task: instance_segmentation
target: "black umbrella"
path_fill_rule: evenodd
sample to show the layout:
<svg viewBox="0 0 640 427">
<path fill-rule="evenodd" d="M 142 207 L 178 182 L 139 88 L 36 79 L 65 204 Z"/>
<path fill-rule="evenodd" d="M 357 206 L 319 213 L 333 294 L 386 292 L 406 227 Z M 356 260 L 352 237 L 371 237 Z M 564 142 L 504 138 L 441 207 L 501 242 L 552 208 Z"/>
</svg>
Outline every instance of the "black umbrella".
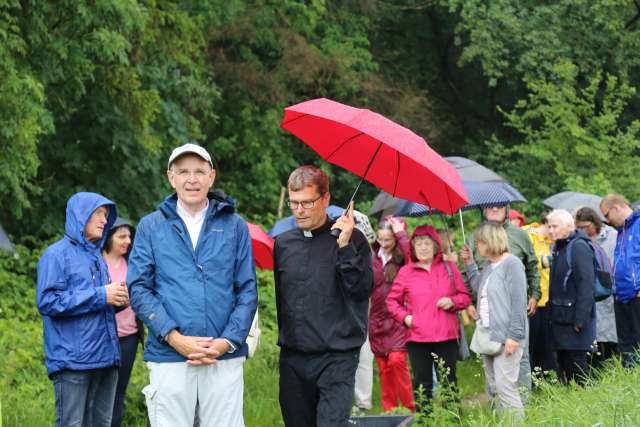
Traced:
<svg viewBox="0 0 640 427">
<path fill-rule="evenodd" d="M 563 209 L 571 211 L 584 207 L 588 207 L 594 210 L 601 220 L 605 219 L 600 210 L 600 204 L 602 197 L 592 194 L 569 191 L 565 191 L 549 197 L 543 201 L 543 204 L 554 209 Z"/>
<path fill-rule="evenodd" d="M 453 156 L 444 158 L 453 165 L 459 174 L 462 181 L 484 182 L 491 181 L 500 181 L 505 182 L 504 178 L 482 165 L 472 160 L 462 157 Z"/>
<path fill-rule="evenodd" d="M 388 215 L 392 215 L 397 209 L 399 205 L 408 201 L 395 197 L 384 191 L 381 191 L 376 197 L 371 208 L 368 210 L 367 214 L 370 216 L 380 215 L 380 219 Z"/>
</svg>

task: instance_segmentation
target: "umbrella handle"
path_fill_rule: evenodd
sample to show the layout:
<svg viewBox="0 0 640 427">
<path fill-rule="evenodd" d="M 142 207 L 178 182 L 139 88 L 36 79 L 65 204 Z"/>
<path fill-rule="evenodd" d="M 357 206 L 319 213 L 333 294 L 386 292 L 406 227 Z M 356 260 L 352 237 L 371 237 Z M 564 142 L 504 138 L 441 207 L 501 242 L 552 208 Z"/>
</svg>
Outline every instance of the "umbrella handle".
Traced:
<svg viewBox="0 0 640 427">
<path fill-rule="evenodd" d="M 342 231 L 339 227 L 334 229 L 330 230 L 330 235 L 336 238 L 340 237 L 339 236 Z M 352 203 L 355 196 L 355 192 L 352 197 L 347 206 L 347 208 L 345 212 L 343 212 L 343 215 L 347 214 L 348 215 L 350 209 L 352 209 Z M 355 222 L 355 217 L 354 220 Z"/>
<path fill-rule="evenodd" d="M 463 243 L 466 245 L 467 243 L 465 235 L 463 218 L 461 210 L 458 210 L 461 227 L 461 230 L 463 239 Z"/>
</svg>

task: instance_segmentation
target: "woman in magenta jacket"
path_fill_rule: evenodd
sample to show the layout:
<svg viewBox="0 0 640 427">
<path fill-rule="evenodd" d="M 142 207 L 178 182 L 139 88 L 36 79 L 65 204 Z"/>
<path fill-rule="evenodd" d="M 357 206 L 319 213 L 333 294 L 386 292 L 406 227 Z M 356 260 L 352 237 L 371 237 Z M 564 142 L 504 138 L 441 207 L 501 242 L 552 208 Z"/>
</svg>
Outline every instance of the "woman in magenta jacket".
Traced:
<svg viewBox="0 0 640 427">
<path fill-rule="evenodd" d="M 426 225 L 417 227 L 411 239 L 411 262 L 401 268 L 394 281 L 387 299 L 387 306 L 393 317 L 408 328 L 407 346 L 413 370 L 413 381 L 414 391 L 423 386 L 427 404 L 432 397 L 434 360 L 434 355 L 443 363 L 448 382 L 455 387 L 456 381 L 456 367 L 460 326 L 456 312 L 465 308 L 471 303 L 471 297 L 455 264 L 442 258 L 441 241 L 435 228 Z"/>
<path fill-rule="evenodd" d="M 403 324 L 392 317 L 386 305 L 386 300 L 393 281 L 401 267 L 410 260 L 410 245 L 406 230 L 406 223 L 400 218 L 386 217 L 377 233 L 377 240 L 373 245 L 374 261 L 373 259 L 374 288 L 371 298 L 371 302 L 369 322 L 369 337 L 371 348 L 379 368 L 382 404 L 384 411 L 389 411 L 401 404 L 412 411 L 416 411 L 412 393 L 412 388 L 407 359 L 406 341 L 407 337 L 407 331 Z"/>
</svg>

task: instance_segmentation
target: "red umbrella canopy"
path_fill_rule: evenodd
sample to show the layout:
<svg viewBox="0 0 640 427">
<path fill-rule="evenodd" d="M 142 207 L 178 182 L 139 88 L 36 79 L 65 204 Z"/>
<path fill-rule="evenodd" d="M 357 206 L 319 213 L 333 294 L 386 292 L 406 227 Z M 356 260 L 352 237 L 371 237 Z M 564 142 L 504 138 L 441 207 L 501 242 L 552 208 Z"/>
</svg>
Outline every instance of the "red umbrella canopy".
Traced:
<svg viewBox="0 0 640 427">
<path fill-rule="evenodd" d="M 426 141 L 408 129 L 372 111 L 356 108 L 323 98 L 319 98 L 294 105 L 286 108 L 281 127 L 295 135 L 308 145 L 325 160 L 348 170 L 394 196 L 428 205 L 451 215 L 468 202 L 460 177 L 454 167 L 427 145 Z"/>
<path fill-rule="evenodd" d="M 273 254 L 274 240 L 257 225 L 247 222 L 247 224 L 252 242 L 252 249 L 254 261 L 257 267 L 261 269 L 266 269 L 273 270 Z"/>
</svg>

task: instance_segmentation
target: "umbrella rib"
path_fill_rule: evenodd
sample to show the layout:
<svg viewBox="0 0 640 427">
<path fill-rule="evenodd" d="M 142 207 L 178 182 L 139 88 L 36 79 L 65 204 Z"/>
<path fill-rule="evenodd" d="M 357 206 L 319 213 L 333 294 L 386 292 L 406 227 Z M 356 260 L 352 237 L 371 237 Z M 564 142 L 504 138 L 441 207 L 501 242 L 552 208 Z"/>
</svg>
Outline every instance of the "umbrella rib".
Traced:
<svg viewBox="0 0 640 427">
<path fill-rule="evenodd" d="M 281 124 L 282 125 L 280 126 L 289 124 L 297 120 L 305 117 L 311 115 L 307 113 L 305 113 L 288 121 Z"/>
<path fill-rule="evenodd" d="M 418 193 L 421 194 L 423 198 L 424 198 L 426 202 L 426 206 L 428 207 L 428 212 L 429 218 L 431 218 L 432 210 L 433 208 L 430 203 L 428 197 L 423 193 L 425 192 L 421 191 Z"/>
<path fill-rule="evenodd" d="M 447 196 L 447 198 L 449 205 L 451 213 L 453 214 L 455 211 L 452 206 L 451 201 L 450 187 L 446 185 L 445 184 L 445 189 Z"/>
<path fill-rule="evenodd" d="M 397 171 L 395 175 L 395 180 L 393 194 L 395 197 L 396 193 L 399 180 L 400 168 L 400 154 L 397 150 L 396 152 L 397 162 Z"/>
<path fill-rule="evenodd" d="M 352 140 L 364 134 L 363 132 L 359 132 L 359 133 L 345 140 L 335 149 L 327 156 L 325 160 L 327 160 L 327 161 L 339 150 L 346 144 Z"/>
<path fill-rule="evenodd" d="M 382 146 L 382 142 L 379 142 L 379 144 L 377 148 L 369 162 L 366 169 L 353 194 L 349 202 L 349 204 L 354 200 L 357 193 L 361 185 L 365 179 L 378 153 Z"/>
</svg>

